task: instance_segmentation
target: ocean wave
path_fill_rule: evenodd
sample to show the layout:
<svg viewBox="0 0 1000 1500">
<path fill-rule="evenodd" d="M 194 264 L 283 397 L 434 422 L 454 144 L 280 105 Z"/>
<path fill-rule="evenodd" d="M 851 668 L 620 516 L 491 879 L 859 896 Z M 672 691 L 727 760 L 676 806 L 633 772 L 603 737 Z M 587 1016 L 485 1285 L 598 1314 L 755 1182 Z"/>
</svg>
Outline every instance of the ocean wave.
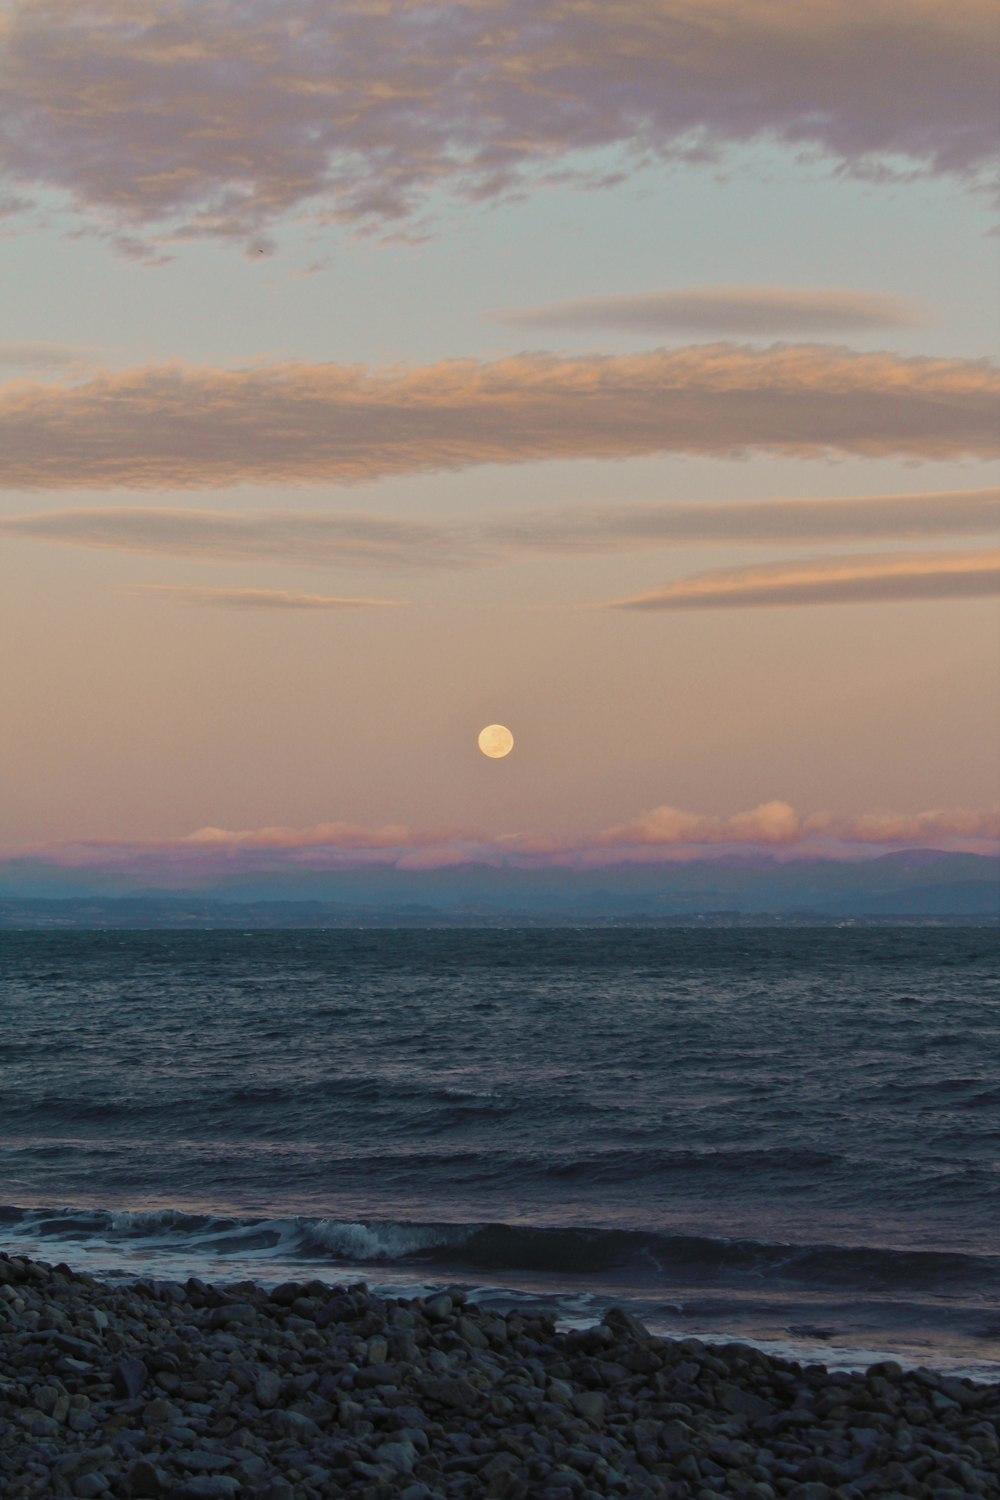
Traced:
<svg viewBox="0 0 1000 1500">
<path fill-rule="evenodd" d="M 138 1250 L 192 1265 L 211 1256 L 246 1262 L 260 1276 L 268 1261 L 327 1265 L 425 1267 L 452 1274 L 553 1273 L 568 1279 L 595 1276 L 641 1282 L 653 1291 L 683 1285 L 766 1287 L 875 1294 L 910 1294 L 973 1297 L 1000 1293 L 1000 1258 L 955 1252 L 844 1245 L 780 1243 L 747 1239 L 596 1228 L 531 1226 L 502 1223 L 424 1223 L 342 1220 L 330 1217 L 241 1218 L 171 1209 L 127 1211 L 0 1207 L 0 1242 L 15 1248 L 38 1244 L 49 1259 L 60 1245 L 82 1251 L 120 1252 L 126 1261 Z"/>
</svg>

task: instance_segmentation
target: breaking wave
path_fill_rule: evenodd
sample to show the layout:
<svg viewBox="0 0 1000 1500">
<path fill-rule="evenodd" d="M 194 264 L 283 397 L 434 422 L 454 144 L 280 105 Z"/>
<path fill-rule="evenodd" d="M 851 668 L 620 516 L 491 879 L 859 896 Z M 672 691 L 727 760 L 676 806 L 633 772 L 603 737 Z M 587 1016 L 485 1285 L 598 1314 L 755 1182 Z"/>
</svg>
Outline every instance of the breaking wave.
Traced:
<svg viewBox="0 0 1000 1500">
<path fill-rule="evenodd" d="M 321 1217 L 235 1218 L 169 1209 L 132 1212 L 65 1208 L 43 1209 L 0 1206 L 0 1241 L 12 1248 L 33 1246 L 49 1260 L 64 1252 L 78 1262 L 94 1251 L 132 1263 L 150 1254 L 192 1267 L 220 1257 L 240 1262 L 266 1280 L 267 1263 L 336 1267 L 406 1267 L 477 1276 L 513 1272 L 555 1273 L 564 1278 L 636 1275 L 648 1286 L 719 1285 L 807 1289 L 813 1292 L 983 1296 L 1000 1293 L 1000 1258 L 954 1252 L 903 1250 L 875 1247 L 792 1243 L 595 1228 L 538 1227 L 497 1223 L 463 1224 L 341 1220 Z"/>
</svg>

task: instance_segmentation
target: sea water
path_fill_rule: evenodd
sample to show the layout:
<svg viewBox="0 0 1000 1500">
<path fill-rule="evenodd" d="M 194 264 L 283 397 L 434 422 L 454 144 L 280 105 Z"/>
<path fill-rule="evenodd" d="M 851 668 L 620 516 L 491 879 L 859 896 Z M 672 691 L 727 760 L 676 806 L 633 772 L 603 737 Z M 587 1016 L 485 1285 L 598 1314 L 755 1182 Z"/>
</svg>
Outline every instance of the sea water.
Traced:
<svg viewBox="0 0 1000 1500">
<path fill-rule="evenodd" d="M 400 1295 L 455 1282 L 500 1305 L 539 1299 L 568 1322 L 593 1322 L 610 1303 L 624 1303 L 662 1334 L 745 1340 L 842 1367 L 883 1356 L 1000 1379 L 1000 1002 L 995 931 L 985 928 L 403 930 L 0 932 L 0 1247 L 112 1276 L 358 1280 Z"/>
</svg>

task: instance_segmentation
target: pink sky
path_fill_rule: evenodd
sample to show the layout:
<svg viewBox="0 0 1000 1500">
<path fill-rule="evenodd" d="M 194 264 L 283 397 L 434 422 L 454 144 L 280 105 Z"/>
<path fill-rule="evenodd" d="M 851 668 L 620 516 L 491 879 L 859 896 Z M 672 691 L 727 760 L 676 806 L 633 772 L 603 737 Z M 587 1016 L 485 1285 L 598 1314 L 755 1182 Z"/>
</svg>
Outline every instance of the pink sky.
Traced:
<svg viewBox="0 0 1000 1500">
<path fill-rule="evenodd" d="M 2 276 L 19 291 L 0 342 L 0 686 L 0 856 L 130 872 L 145 885 L 168 873 L 380 862 L 420 869 L 472 859 L 518 866 L 689 858 L 750 850 L 840 858 L 901 848 L 996 850 L 1000 799 L 1000 387 L 995 250 L 998 11 L 982 0 L 871 0 L 871 4 L 564 0 L 458 0 L 261 7 L 187 0 L 7 0 L 0 8 Z M 514 754 L 489 763 L 475 749 L 479 728 L 494 721 L 514 731 Z"/>
</svg>

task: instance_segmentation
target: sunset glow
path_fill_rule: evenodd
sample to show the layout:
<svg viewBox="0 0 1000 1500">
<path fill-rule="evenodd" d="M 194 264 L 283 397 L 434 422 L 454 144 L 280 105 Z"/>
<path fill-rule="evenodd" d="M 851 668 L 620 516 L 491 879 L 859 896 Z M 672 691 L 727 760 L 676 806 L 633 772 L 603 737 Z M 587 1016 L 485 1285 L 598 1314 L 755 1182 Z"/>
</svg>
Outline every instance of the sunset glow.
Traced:
<svg viewBox="0 0 1000 1500">
<path fill-rule="evenodd" d="M 549 5 L 541 29 L 516 2 L 258 7 L 176 0 L 166 27 L 158 0 L 8 0 L 1 35 L 6 286 L 15 287 L 0 344 L 0 609 L 3 613 L 0 886 L 44 888 L 50 871 L 116 871 L 123 881 L 216 880 L 218 859 L 428 866 L 445 861 L 533 867 L 731 857 L 734 850 L 842 860 L 902 849 L 996 851 L 1000 442 L 991 174 L 995 171 L 994 9 L 976 0 L 778 7 L 760 0 Z M 478 744 L 505 771 L 487 778 L 470 742 L 503 704 L 520 750 Z"/>
</svg>

